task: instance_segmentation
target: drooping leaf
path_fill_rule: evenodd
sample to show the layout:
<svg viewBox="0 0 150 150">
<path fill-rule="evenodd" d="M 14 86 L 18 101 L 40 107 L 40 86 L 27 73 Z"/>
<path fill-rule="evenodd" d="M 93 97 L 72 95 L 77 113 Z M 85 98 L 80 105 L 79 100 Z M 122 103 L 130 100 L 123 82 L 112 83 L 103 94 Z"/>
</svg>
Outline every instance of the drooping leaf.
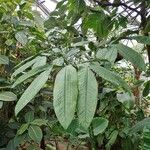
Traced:
<svg viewBox="0 0 150 150">
<path fill-rule="evenodd" d="M 121 87 L 125 90 L 131 94 L 131 92 L 130 88 L 126 82 L 117 74 L 109 70 L 108 70 L 105 68 L 96 63 L 92 63 L 91 65 L 91 69 L 101 77 L 106 80 L 116 85 Z"/>
<path fill-rule="evenodd" d="M 17 98 L 17 96 L 12 92 L 0 92 L 0 100 L 3 101 L 15 101 Z"/>
<path fill-rule="evenodd" d="M 89 68 L 88 66 L 81 66 L 79 67 L 78 78 L 78 86 L 79 90 L 78 99 L 77 111 L 78 111 L 79 124 L 85 128 L 87 128 L 89 127 L 94 116 L 97 104 L 98 89 L 98 85 L 95 77 L 93 73 Z"/>
<path fill-rule="evenodd" d="M 124 58 L 129 61 L 136 67 L 140 69 L 141 71 L 145 71 L 146 67 L 144 60 L 141 55 L 137 52 L 135 51 L 131 48 L 122 44 L 115 44 L 117 45 L 113 45 Z"/>
<path fill-rule="evenodd" d="M 3 55 L 0 55 L 0 65 L 3 64 L 8 65 L 9 64 L 9 60 L 7 56 Z"/>
<path fill-rule="evenodd" d="M 93 119 L 92 124 L 93 131 L 95 136 L 104 132 L 108 125 L 108 120 L 104 118 L 100 117 L 97 117 Z"/>
<path fill-rule="evenodd" d="M 25 91 L 22 95 L 18 102 L 17 103 L 15 109 L 15 115 L 16 115 L 30 102 L 40 90 L 44 85 L 48 79 L 50 72 L 52 68 L 52 67 L 43 72 L 38 76 L 34 79 L 34 80 Z"/>
<path fill-rule="evenodd" d="M 33 56 L 31 56 L 25 59 L 15 66 L 14 69 L 18 68 L 28 62 L 32 60 L 37 56 L 35 55 Z"/>
<path fill-rule="evenodd" d="M 136 40 L 139 44 L 140 43 L 150 45 L 150 37 L 148 36 L 133 36 L 129 38 Z"/>
<path fill-rule="evenodd" d="M 143 91 L 143 96 L 146 97 L 150 92 L 150 81 L 147 81 L 145 85 L 145 87 Z"/>
<path fill-rule="evenodd" d="M 23 75 L 16 79 L 16 80 L 12 86 L 12 88 L 16 87 L 18 85 L 31 77 L 47 69 L 47 67 L 39 67 L 34 69 L 33 69 L 29 71 L 28 72 L 23 74 Z"/>
<path fill-rule="evenodd" d="M 28 39 L 26 35 L 23 31 L 20 31 L 16 33 L 15 36 L 15 37 L 19 43 L 20 42 L 24 47 L 27 43 L 28 41 Z"/>
<path fill-rule="evenodd" d="M 35 63 L 36 59 L 37 58 L 34 59 L 30 61 L 29 61 L 20 67 L 16 70 L 15 71 L 12 75 L 12 78 L 16 76 L 21 73 L 23 73 L 23 71 L 24 71 L 28 68 L 30 67 Z"/>
<path fill-rule="evenodd" d="M 34 125 L 30 125 L 28 131 L 28 133 L 31 139 L 34 140 L 34 141 L 39 143 L 41 141 L 42 137 L 43 136 L 42 131 L 40 127 Z"/>
<path fill-rule="evenodd" d="M 78 90 L 77 92 L 77 74 L 76 69 L 72 66 L 70 65 L 65 67 L 57 74 L 55 81 L 54 88 L 54 109 L 57 117 L 62 126 L 63 126 L 66 130 L 69 125 L 74 117 L 75 110 L 76 106 Z"/>
</svg>

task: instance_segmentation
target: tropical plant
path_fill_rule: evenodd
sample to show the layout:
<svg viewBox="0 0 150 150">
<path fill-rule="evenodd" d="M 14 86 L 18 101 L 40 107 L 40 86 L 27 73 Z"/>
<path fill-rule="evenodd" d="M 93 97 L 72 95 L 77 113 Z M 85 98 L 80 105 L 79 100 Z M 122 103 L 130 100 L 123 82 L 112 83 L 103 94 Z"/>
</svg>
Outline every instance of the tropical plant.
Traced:
<svg viewBox="0 0 150 150">
<path fill-rule="evenodd" d="M 6 127 L 8 131 L 13 133 L 0 145 L 2 147 L 7 145 L 6 149 L 16 149 L 20 148 L 37 149 L 64 149 L 64 147 L 60 147 L 61 142 L 58 140 L 64 141 L 63 144 L 67 149 L 71 149 L 71 145 L 77 149 L 81 148 L 114 150 L 112 149 L 125 150 L 136 150 L 141 149 L 146 150 L 149 146 L 149 126 L 150 122 L 149 117 L 149 98 L 150 85 L 149 78 L 150 46 L 149 27 L 149 1 L 129 0 L 117 0 L 111 1 L 91 0 L 63 0 L 57 3 L 56 9 L 50 13 L 46 21 L 40 14 L 32 10 L 33 2 L 20 1 L 16 0 L 0 4 L 1 10 L 1 25 L 3 30 L 1 38 L 2 44 L 0 50 L 0 62 L 2 70 L 1 75 L 7 79 L 2 78 L 0 82 L 5 85 L 1 87 L 0 100 L 0 106 L 4 112 L 9 112 L 8 108 L 11 107 L 12 111 L 8 114 L 6 122 L 10 121 L 7 127 L 3 120 L 1 125 Z M 13 63 L 14 71 L 7 74 L 7 65 Z M 4 139 L 5 132 L 0 139 Z M 9 9 L 10 5 L 14 9 Z M 11 47 L 15 47 L 12 52 Z"/>
</svg>

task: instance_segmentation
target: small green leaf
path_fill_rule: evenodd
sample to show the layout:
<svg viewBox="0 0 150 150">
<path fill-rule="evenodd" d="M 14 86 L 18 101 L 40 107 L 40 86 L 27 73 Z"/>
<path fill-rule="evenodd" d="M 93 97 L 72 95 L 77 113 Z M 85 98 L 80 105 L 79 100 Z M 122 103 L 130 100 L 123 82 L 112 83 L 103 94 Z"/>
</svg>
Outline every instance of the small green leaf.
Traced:
<svg viewBox="0 0 150 150">
<path fill-rule="evenodd" d="M 55 80 L 54 89 L 54 109 L 57 117 L 62 126 L 66 129 L 67 129 L 74 117 L 75 109 L 76 109 L 77 97 L 78 92 L 77 87 L 77 74 L 76 69 L 72 66 L 71 65 L 64 67 L 57 75 Z"/>
<path fill-rule="evenodd" d="M 19 43 L 20 42 L 24 47 L 27 43 L 28 41 L 28 39 L 26 35 L 23 31 L 20 31 L 16 33 L 15 36 L 15 37 Z"/>
<path fill-rule="evenodd" d="M 34 125 L 30 125 L 28 131 L 28 133 L 31 139 L 34 140 L 34 141 L 39 143 L 42 139 L 43 133 L 42 135 L 42 131 L 40 127 Z"/>
<path fill-rule="evenodd" d="M 34 111 L 30 111 L 26 113 L 25 116 L 25 120 L 27 123 L 33 121 L 34 119 Z"/>
<path fill-rule="evenodd" d="M 0 92 L 0 100 L 3 101 L 14 101 L 18 98 L 17 97 L 14 93 L 10 92 Z"/>
<path fill-rule="evenodd" d="M 48 125 L 47 124 L 48 121 L 44 119 L 36 119 L 32 121 L 31 124 L 40 126 L 44 125 Z"/>
<path fill-rule="evenodd" d="M 102 134 L 104 132 L 108 125 L 108 120 L 104 118 L 100 117 L 97 117 L 93 119 L 92 123 L 93 131 L 95 136 L 99 134 Z"/>
<path fill-rule="evenodd" d="M 150 92 L 150 81 L 147 81 L 145 85 L 145 87 L 143 91 L 143 96 L 146 97 Z"/>
<path fill-rule="evenodd" d="M 27 124 L 22 124 L 18 131 L 17 132 L 18 135 L 20 135 L 24 133 L 28 128 L 29 124 L 25 123 Z"/>
<path fill-rule="evenodd" d="M 135 51 L 131 48 L 122 44 L 117 44 L 112 46 L 118 50 L 118 51 L 126 60 L 131 62 L 134 66 L 138 68 L 142 71 L 145 71 L 146 67 L 144 60 L 142 57 L 142 55 Z"/>
<path fill-rule="evenodd" d="M 49 75 L 51 71 L 52 67 L 51 68 L 43 72 L 38 76 L 34 79 L 34 80 L 25 91 L 22 95 L 18 102 L 17 103 L 15 109 L 15 115 L 16 115 L 30 102 L 40 90 L 44 85 L 48 79 Z"/>
<path fill-rule="evenodd" d="M 12 45 L 13 41 L 11 39 L 7 39 L 9 40 L 6 40 L 5 44 L 9 46 Z"/>
<path fill-rule="evenodd" d="M 9 64 L 9 60 L 7 56 L 3 55 L 0 55 L 0 65 L 3 64 L 8 65 Z"/>
</svg>

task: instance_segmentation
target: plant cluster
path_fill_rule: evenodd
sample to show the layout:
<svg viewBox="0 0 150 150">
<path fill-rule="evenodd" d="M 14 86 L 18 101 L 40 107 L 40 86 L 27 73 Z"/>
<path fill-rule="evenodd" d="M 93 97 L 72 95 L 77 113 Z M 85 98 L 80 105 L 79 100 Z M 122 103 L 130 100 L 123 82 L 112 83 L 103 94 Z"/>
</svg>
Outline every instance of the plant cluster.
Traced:
<svg viewBox="0 0 150 150">
<path fill-rule="evenodd" d="M 0 86 L 0 148 L 8 150 L 26 149 L 29 150 L 51 149 L 62 150 L 83 149 L 95 150 L 99 149 L 106 150 L 150 150 L 150 99 L 149 95 L 150 89 L 150 82 L 149 78 L 150 66 L 150 39 L 149 35 L 150 29 L 149 11 L 150 4 L 149 0 L 116 0 L 112 1 L 94 0 L 63 0 L 58 3 L 55 10 L 49 14 L 48 19 L 44 18 L 39 11 L 32 9 L 35 5 L 35 1 L 17 0 L 0 0 Z"/>
</svg>

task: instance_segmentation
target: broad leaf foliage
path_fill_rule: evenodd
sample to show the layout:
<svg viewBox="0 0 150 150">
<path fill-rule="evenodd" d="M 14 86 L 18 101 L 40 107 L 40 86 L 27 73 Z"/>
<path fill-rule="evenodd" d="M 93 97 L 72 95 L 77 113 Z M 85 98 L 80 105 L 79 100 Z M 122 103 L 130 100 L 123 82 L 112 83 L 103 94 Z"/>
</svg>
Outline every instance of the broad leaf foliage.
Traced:
<svg viewBox="0 0 150 150">
<path fill-rule="evenodd" d="M 35 78 L 34 80 L 25 91 L 17 103 L 15 109 L 15 114 L 17 115 L 22 109 L 23 108 L 31 101 L 40 90 L 44 85 L 48 79 L 49 75 L 51 71 L 51 67 L 50 69 L 48 69 L 40 74 L 40 75 Z"/>
<path fill-rule="evenodd" d="M 79 90 L 78 99 L 78 104 L 77 108 L 78 112 L 79 124 L 85 128 L 88 128 L 94 116 L 97 104 L 98 89 L 98 85 L 95 77 L 93 73 L 89 68 L 88 66 L 82 66 L 79 68 L 78 75 L 78 86 Z"/>
<path fill-rule="evenodd" d="M 54 91 L 54 109 L 56 114 L 59 121 L 65 129 L 67 129 L 74 117 L 75 111 L 76 110 L 77 98 L 78 93 L 77 86 L 77 74 L 76 70 L 73 66 L 69 65 L 62 69 L 57 75 L 55 80 Z"/>
</svg>

